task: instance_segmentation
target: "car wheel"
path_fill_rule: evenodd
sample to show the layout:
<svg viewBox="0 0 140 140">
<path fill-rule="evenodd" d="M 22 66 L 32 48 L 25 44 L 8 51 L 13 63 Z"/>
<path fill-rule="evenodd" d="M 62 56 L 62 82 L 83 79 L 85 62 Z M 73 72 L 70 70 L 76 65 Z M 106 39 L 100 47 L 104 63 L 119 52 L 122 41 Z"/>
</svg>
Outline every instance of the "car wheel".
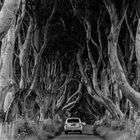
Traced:
<svg viewBox="0 0 140 140">
<path fill-rule="evenodd" d="M 80 134 L 82 134 L 82 131 L 80 131 Z"/>
<path fill-rule="evenodd" d="M 67 130 L 66 132 L 65 130 L 65 134 L 68 134 Z"/>
</svg>

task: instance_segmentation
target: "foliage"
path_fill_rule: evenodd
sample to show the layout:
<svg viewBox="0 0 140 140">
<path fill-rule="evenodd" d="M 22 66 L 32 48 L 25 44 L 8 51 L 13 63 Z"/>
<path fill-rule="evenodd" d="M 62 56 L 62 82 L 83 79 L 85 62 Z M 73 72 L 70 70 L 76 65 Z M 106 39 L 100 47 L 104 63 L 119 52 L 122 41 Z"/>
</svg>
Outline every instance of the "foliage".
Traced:
<svg viewBox="0 0 140 140">
<path fill-rule="evenodd" d="M 95 133 L 97 132 L 95 131 L 97 127 L 101 126 L 105 126 L 111 129 L 111 130 L 120 131 L 127 132 L 131 135 L 130 136 L 136 137 L 134 138 L 139 137 L 140 127 L 139 128 L 140 124 L 140 119 L 139 117 L 135 120 L 123 119 L 125 120 L 114 120 L 108 117 L 104 118 L 103 118 L 97 121 L 95 121 L 94 125 L 94 129 L 92 129 L 96 132 Z"/>
<path fill-rule="evenodd" d="M 62 125 L 57 123 L 50 123 L 43 121 L 45 122 L 36 122 L 33 120 L 29 120 L 27 121 L 23 119 L 25 118 L 20 118 L 14 121 L 14 122 L 3 124 L 0 125 L 0 133 L 1 131 L 0 139 L 7 140 L 45 140 L 51 138 L 52 138 L 57 135 L 61 133 Z"/>
</svg>

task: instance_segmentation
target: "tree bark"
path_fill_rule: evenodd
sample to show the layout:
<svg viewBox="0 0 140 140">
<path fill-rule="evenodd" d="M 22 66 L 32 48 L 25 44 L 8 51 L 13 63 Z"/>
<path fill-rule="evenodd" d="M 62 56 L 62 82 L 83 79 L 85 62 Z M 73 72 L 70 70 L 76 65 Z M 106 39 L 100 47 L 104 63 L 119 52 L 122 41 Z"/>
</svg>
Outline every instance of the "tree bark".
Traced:
<svg viewBox="0 0 140 140">
<path fill-rule="evenodd" d="M 101 73 L 101 88 L 102 92 L 106 95 L 104 96 L 109 96 L 109 89 L 108 78 L 108 74 L 106 69 L 103 69 Z"/>
<path fill-rule="evenodd" d="M 122 91 L 122 92 L 126 98 L 130 100 L 133 105 L 134 105 L 135 109 L 139 109 L 140 105 L 140 93 L 139 93 L 133 89 L 130 85 L 127 80 L 123 69 L 120 63 L 118 56 L 117 48 L 118 46 L 118 40 L 122 24 L 123 21 L 127 11 L 128 6 L 128 2 L 124 1 L 124 2 L 121 8 L 120 14 L 118 14 L 117 7 L 117 6 L 110 1 L 104 0 L 104 3 L 107 9 L 110 16 L 111 24 L 111 28 L 110 33 L 108 39 L 108 52 L 109 60 L 111 67 L 111 69 L 115 72 L 116 76 L 116 79 L 119 86 Z"/>
<path fill-rule="evenodd" d="M 91 39 L 91 28 L 90 24 L 86 18 L 85 20 L 85 24 L 88 26 L 85 26 L 86 34 L 86 44 L 88 55 L 88 57 L 90 61 L 92 68 L 92 84 L 88 84 L 92 86 L 89 88 L 92 88 L 93 87 L 95 91 L 98 95 L 103 101 L 105 106 L 107 106 L 105 107 L 111 111 L 109 112 L 113 115 L 114 113 L 116 117 L 120 116 L 118 117 L 123 118 L 123 114 L 120 109 L 116 106 L 115 105 L 105 94 L 106 93 L 104 93 L 100 90 L 97 78 L 98 70 L 98 69 L 94 61 L 91 51 L 89 44 L 89 43 Z M 98 58 L 102 60 L 102 54 L 101 50 L 102 50 L 101 48 L 99 55 L 100 53 L 100 58 Z M 84 71 L 83 73 L 85 76 L 85 78 L 89 78 L 84 74 Z M 100 42 L 101 45 L 102 43 L 101 44 L 101 39 L 99 36 Z M 86 80 L 89 82 L 90 82 L 90 80 Z"/>
<path fill-rule="evenodd" d="M 29 50 L 29 48 L 31 44 L 31 35 L 34 27 L 33 24 L 33 20 L 34 19 L 30 18 L 30 25 L 29 25 L 27 33 L 24 44 L 22 45 L 21 41 L 18 41 L 21 43 L 19 43 L 20 47 L 20 53 L 19 57 L 20 61 L 21 73 L 20 88 L 22 88 L 22 89 L 27 87 L 27 72 L 28 68 L 27 70 L 28 66 L 27 68 L 28 64 Z M 19 39 L 20 40 L 20 36 Z"/>
<path fill-rule="evenodd" d="M 99 89 L 100 88 L 95 87 L 95 86 L 94 84 L 94 88 L 97 88 L 94 90 L 92 85 L 86 74 L 83 69 L 83 66 L 81 60 L 81 50 L 80 50 L 77 55 L 77 63 L 78 63 L 81 74 L 83 76 L 85 85 L 87 89 L 89 96 L 90 94 L 92 98 L 96 101 L 102 105 L 110 112 L 112 116 L 118 119 L 119 116 L 122 117 L 122 115 L 115 106 L 112 102 L 111 100 L 107 99 Z"/>
<path fill-rule="evenodd" d="M 2 110 L 2 106 L 6 95 L 6 93 L 9 89 L 12 90 L 8 92 L 14 92 L 15 88 L 10 85 L 12 84 L 11 81 L 12 81 L 11 78 L 15 77 L 11 74 L 13 74 L 12 70 L 13 71 L 12 65 L 13 61 L 13 57 L 15 41 L 15 20 L 16 22 L 15 16 L 19 7 L 21 0 L 5 0 L 4 3 L 4 4 L 0 12 L 0 40 L 2 40 L 1 56 L 0 61 L 0 110 Z M 7 88 L 6 87 L 10 87 L 6 90 L 5 91 L 3 90 Z"/>
<path fill-rule="evenodd" d="M 4 4 L 0 12 L 0 40 L 2 40 L 2 39 L 7 33 L 9 29 L 16 14 L 20 4 L 21 0 L 5 0 Z"/>
<path fill-rule="evenodd" d="M 117 81 L 119 86 L 122 91 L 122 92 L 126 98 L 127 98 L 134 104 L 137 109 L 140 107 L 140 94 L 131 87 L 128 82 L 126 78 L 122 67 L 120 63 L 118 58 L 117 47 L 119 34 L 120 32 L 121 24 L 123 20 L 124 19 L 122 19 L 119 24 L 119 26 L 113 25 L 111 27 L 110 35 L 108 41 L 108 51 L 109 59 L 111 66 L 111 67 L 115 72 Z"/>
<path fill-rule="evenodd" d="M 139 18 L 138 22 L 136 34 L 135 47 L 136 57 L 138 62 L 137 71 L 137 85 L 140 90 L 140 20 Z"/>
<path fill-rule="evenodd" d="M 4 88 L 8 87 L 11 83 L 10 84 L 11 78 L 12 77 L 13 79 L 13 76 L 11 76 L 11 72 L 12 68 L 11 68 L 13 61 L 14 46 L 15 44 L 15 21 L 12 26 L 10 28 L 7 34 L 3 40 L 2 41 L 1 55 L 0 62 L 1 67 L 0 72 L 0 110 L 2 109 L 2 105 L 4 101 L 6 95 L 6 91 L 4 91 Z M 13 90 L 15 89 L 10 89 Z M 13 92 L 12 90 L 11 92 Z"/>
</svg>

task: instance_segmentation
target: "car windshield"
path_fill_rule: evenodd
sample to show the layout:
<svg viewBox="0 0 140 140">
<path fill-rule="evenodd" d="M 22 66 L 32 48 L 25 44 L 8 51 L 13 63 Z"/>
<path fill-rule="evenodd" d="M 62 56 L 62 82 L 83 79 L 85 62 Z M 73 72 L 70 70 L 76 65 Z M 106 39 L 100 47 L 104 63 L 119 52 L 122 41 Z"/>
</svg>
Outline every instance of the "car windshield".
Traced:
<svg viewBox="0 0 140 140">
<path fill-rule="evenodd" d="M 79 123 L 79 119 L 68 119 L 67 122 L 70 123 Z"/>
</svg>

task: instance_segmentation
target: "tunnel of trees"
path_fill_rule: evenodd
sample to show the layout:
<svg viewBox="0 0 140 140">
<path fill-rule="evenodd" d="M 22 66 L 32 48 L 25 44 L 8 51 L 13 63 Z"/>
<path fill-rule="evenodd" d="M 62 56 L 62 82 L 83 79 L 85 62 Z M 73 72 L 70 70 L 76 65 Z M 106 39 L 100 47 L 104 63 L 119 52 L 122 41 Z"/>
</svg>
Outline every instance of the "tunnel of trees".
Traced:
<svg viewBox="0 0 140 140">
<path fill-rule="evenodd" d="M 1 0 L 0 5 L 1 9 L 0 14 L 0 85 L 0 106 L 1 114 L 7 120 L 15 118 L 15 116 L 22 116 L 26 118 L 40 119 L 49 118 L 53 119 L 57 116 L 64 118 L 70 116 L 78 116 L 90 123 L 99 118 L 105 116 L 109 116 L 114 119 L 131 118 L 139 114 L 140 104 L 140 4 L 139 0 L 53 0 Z"/>
</svg>

